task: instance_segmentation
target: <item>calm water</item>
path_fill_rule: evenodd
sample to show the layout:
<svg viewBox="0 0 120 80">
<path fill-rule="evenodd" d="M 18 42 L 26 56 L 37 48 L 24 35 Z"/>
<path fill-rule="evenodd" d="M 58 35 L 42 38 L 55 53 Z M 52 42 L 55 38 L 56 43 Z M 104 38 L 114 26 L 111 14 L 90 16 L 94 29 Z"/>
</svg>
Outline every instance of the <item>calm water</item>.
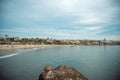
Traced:
<svg viewBox="0 0 120 80">
<path fill-rule="evenodd" d="M 38 77 L 41 72 L 46 65 L 50 65 L 54 68 L 58 66 L 59 65 L 64 65 L 71 66 L 75 68 L 88 78 L 90 80 L 120 80 L 119 75 L 120 77 L 120 46 L 76 46 L 72 47 L 68 46 L 61 46 L 57 47 L 52 47 L 42 48 L 26 49 L 10 50 L 4 51 L 0 51 L 0 80 L 38 80 Z"/>
</svg>

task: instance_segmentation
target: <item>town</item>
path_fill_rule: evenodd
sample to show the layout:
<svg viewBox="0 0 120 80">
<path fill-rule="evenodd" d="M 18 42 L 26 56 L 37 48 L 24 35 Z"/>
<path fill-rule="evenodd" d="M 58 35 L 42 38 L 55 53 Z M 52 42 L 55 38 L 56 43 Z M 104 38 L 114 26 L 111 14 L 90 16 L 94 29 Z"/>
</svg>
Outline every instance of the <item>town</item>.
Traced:
<svg viewBox="0 0 120 80">
<path fill-rule="evenodd" d="M 5 35 L 5 37 L 0 37 L 0 45 L 7 45 L 5 44 L 10 45 L 120 45 L 120 41 L 106 40 L 105 38 L 102 40 L 80 40 L 76 39 L 78 40 L 63 39 L 60 40 L 51 38 L 26 38 L 12 37 L 8 37 L 8 35 Z"/>
</svg>

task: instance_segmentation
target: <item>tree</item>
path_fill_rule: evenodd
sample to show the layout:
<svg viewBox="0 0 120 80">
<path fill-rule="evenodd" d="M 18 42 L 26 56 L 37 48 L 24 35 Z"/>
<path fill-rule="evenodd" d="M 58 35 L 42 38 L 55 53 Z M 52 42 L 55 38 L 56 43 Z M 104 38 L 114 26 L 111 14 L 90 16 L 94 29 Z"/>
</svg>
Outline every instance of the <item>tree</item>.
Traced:
<svg viewBox="0 0 120 80">
<path fill-rule="evenodd" d="M 8 36 L 6 33 L 5 37 L 7 38 Z"/>
</svg>

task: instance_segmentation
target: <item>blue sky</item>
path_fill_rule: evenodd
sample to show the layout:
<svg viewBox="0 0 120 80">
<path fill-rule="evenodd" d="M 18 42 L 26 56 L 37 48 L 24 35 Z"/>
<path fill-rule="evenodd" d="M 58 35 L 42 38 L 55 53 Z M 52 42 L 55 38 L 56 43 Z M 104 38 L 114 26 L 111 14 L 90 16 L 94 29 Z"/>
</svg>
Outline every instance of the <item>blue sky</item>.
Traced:
<svg viewBox="0 0 120 80">
<path fill-rule="evenodd" d="M 58 39 L 97 39 L 101 40 L 105 38 L 111 40 L 120 40 L 120 4 L 119 6 L 120 0 L 0 0 L 0 17 L 1 15 L 0 24 L 0 37 L 2 37 L 6 34 L 11 37 L 17 37 L 15 36 L 22 37 L 30 37 L 28 38 L 34 37 L 38 37 L 43 38 L 50 37 Z"/>
</svg>

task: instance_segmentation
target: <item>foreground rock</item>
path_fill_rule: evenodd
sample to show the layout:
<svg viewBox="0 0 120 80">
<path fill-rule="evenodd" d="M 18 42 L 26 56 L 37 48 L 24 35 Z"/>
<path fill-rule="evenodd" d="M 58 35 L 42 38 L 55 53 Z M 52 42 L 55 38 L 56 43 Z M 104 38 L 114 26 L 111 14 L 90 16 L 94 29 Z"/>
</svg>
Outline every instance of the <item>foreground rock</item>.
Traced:
<svg viewBox="0 0 120 80">
<path fill-rule="evenodd" d="M 88 80 L 88 79 L 75 69 L 71 67 L 64 66 L 60 66 L 55 69 L 53 69 L 49 66 L 47 66 L 43 69 L 45 70 L 40 74 L 39 79 L 40 80 Z"/>
</svg>

